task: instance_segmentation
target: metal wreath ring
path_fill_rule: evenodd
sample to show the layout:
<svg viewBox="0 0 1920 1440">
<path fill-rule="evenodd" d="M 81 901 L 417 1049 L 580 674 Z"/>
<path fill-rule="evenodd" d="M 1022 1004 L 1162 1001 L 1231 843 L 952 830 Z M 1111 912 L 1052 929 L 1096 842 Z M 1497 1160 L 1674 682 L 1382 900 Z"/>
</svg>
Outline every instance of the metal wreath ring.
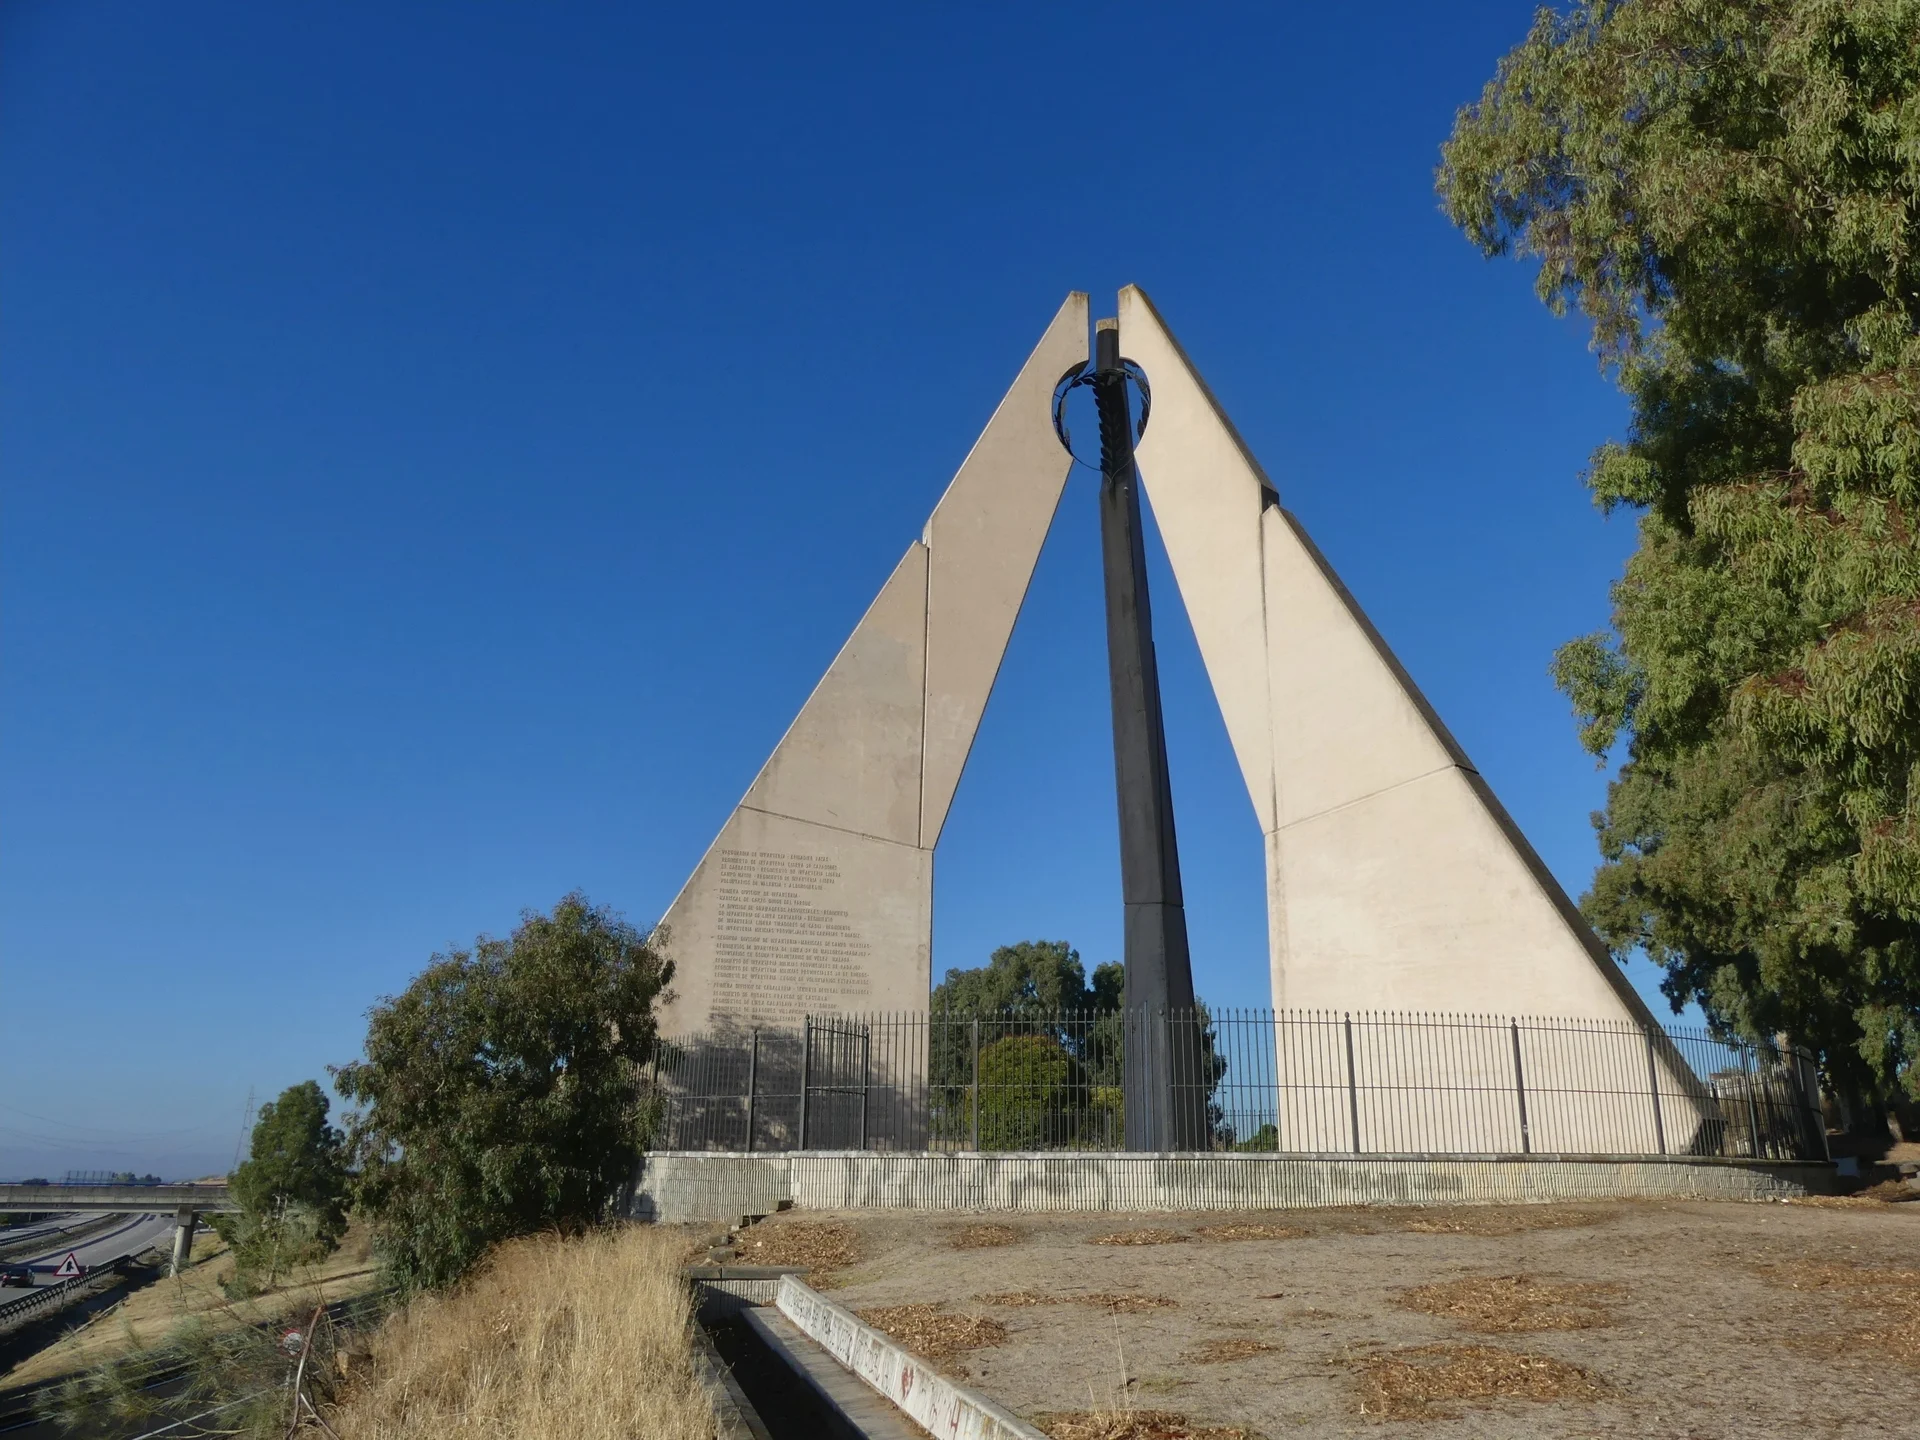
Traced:
<svg viewBox="0 0 1920 1440">
<path fill-rule="evenodd" d="M 1052 418 L 1056 435 L 1074 463 L 1098 471 L 1100 467 L 1081 460 L 1072 448 L 1069 430 L 1065 421 L 1064 408 L 1068 394 L 1075 388 L 1092 383 L 1098 372 L 1094 371 L 1090 362 L 1084 362 L 1068 370 L 1056 384 L 1052 408 Z M 1122 371 L 1139 389 L 1141 406 L 1134 436 L 1135 444 L 1144 434 L 1151 410 L 1151 391 L 1145 372 L 1136 362 L 1122 358 L 1120 364 Z"/>
</svg>

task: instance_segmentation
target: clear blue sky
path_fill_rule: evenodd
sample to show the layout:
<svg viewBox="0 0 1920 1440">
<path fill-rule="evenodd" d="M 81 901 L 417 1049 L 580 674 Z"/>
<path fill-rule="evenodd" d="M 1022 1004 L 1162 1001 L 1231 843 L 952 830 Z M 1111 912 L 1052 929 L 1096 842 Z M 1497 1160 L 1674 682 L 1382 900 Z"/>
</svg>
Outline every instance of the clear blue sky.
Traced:
<svg viewBox="0 0 1920 1440">
<path fill-rule="evenodd" d="M 249 1086 L 261 1097 L 357 1054 L 366 1009 L 443 950 L 579 887 L 644 925 L 667 903 L 924 517 L 1065 291 L 1146 285 L 1300 516 L 1561 879 L 1577 895 L 1596 858 L 1588 818 L 1605 789 L 1545 671 L 1555 644 L 1602 624 L 1632 525 L 1596 514 L 1576 479 L 1589 450 L 1625 422 L 1578 329 L 1538 306 L 1527 267 L 1482 261 L 1436 211 L 1431 172 L 1452 117 L 1526 28 L 1532 0 L 1449 6 L 630 6 L 8 3 L 0 11 L 0 985 L 0 1175 L 107 1166 L 202 1174 L 230 1164 Z M 1090 961 L 1118 957 L 1117 866 L 1092 481 L 1081 471 L 1066 497 L 939 854 L 935 970 L 1019 938 L 1070 938 Z M 1218 1002 L 1266 999 L 1259 837 L 1170 579 L 1156 559 L 1156 605 L 1197 981 Z"/>
</svg>

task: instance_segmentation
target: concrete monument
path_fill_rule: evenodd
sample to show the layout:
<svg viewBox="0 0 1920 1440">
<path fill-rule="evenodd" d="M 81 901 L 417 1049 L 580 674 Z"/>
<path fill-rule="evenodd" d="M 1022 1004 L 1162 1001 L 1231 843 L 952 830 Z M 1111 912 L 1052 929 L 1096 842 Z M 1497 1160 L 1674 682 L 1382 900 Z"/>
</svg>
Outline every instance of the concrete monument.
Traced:
<svg viewBox="0 0 1920 1440">
<path fill-rule="evenodd" d="M 1276 1009 L 1478 1012 L 1653 1023 L 1651 1015 L 1254 460 L 1144 293 L 1132 286 L 1119 294 L 1117 344 L 1151 387 L 1151 415 L 1130 456 L 1152 507 L 1265 841 L 1271 983 Z M 1068 297 L 935 510 L 666 915 L 669 947 L 679 967 L 666 1034 L 757 1024 L 796 1025 L 805 1013 L 924 1008 L 929 993 L 933 851 L 1071 463 L 1050 422 L 1054 392 L 1090 360 L 1087 296 Z"/>
</svg>

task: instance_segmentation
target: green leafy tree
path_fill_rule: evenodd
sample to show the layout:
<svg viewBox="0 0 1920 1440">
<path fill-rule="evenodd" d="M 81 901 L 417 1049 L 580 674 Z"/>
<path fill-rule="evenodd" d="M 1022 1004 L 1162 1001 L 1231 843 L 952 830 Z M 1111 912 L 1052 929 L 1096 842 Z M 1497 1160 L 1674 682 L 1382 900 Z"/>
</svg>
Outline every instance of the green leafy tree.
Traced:
<svg viewBox="0 0 1920 1440">
<path fill-rule="evenodd" d="M 1640 947 L 1664 967 L 1669 998 L 1698 1001 L 1717 1023 L 1754 1037 L 1784 1031 L 1819 1048 L 1830 1078 L 1858 1097 L 1920 1080 L 1920 556 L 1920 0 L 1605 0 L 1540 14 L 1446 143 L 1437 183 L 1450 216 L 1488 255 L 1512 250 L 1539 260 L 1538 293 L 1557 313 L 1576 305 L 1632 405 L 1628 438 L 1596 450 L 1585 478 L 1600 506 L 1639 513 L 1639 545 L 1613 591 L 1612 631 L 1569 643 L 1553 665 L 1595 755 L 1624 740 L 1627 755 L 1597 824 L 1603 860 L 1583 907 L 1619 958 Z"/>
<path fill-rule="evenodd" d="M 959 1014 L 996 1014 L 1039 1011 L 1087 1012 L 1119 1009 L 1125 967 L 1114 961 L 1096 967 L 1090 983 L 1079 953 L 1065 941 L 1023 941 L 994 949 L 985 967 L 970 970 L 950 969 L 932 994 L 933 1008 Z"/>
<path fill-rule="evenodd" d="M 337 1247 L 347 1223 L 348 1180 L 343 1134 L 329 1122 L 330 1103 L 318 1083 L 309 1080 L 287 1088 L 276 1100 L 261 1107 L 251 1137 L 249 1156 L 229 1177 L 230 1192 L 241 1207 L 240 1213 L 213 1217 L 215 1226 L 235 1254 L 237 1287 L 243 1291 L 274 1282 L 285 1268 L 321 1259 Z"/>
<path fill-rule="evenodd" d="M 645 1139 L 639 1100 L 639 1075 L 656 1042 L 653 1002 L 671 979 L 672 967 L 634 927 L 575 893 L 544 915 L 527 912 L 509 940 L 480 938 L 471 949 L 438 956 L 405 992 L 371 1011 L 365 1059 L 335 1070 L 338 1092 L 362 1106 L 351 1127 L 359 1169 L 358 1200 L 375 1221 L 377 1243 L 401 1284 L 438 1287 L 460 1277 L 495 1241 L 543 1229 L 578 1230 L 606 1219 L 635 1174 Z"/>
</svg>

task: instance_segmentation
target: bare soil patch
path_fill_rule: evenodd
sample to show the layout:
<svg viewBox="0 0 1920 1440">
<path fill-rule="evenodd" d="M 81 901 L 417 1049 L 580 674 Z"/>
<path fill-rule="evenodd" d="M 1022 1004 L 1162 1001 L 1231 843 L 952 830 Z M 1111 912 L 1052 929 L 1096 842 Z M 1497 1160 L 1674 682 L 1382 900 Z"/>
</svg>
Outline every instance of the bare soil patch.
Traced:
<svg viewBox="0 0 1920 1440">
<path fill-rule="evenodd" d="M 1112 1313 L 1134 1313 L 1177 1308 L 1177 1301 L 1162 1296 L 1103 1292 L 1083 1294 L 1025 1291 L 1016 1291 L 980 1296 L 981 1303 L 1014 1308 L 1028 1308 L 1052 1305 L 1080 1305 L 1107 1310 Z"/>
<path fill-rule="evenodd" d="M 748 1265 L 791 1266 L 805 1269 L 814 1287 L 832 1286 L 836 1272 L 852 1267 L 861 1255 L 855 1228 L 844 1223 L 805 1223 L 761 1224 L 743 1234 L 735 1252 L 739 1263 Z"/>
<path fill-rule="evenodd" d="M 1476 1332 L 1487 1333 L 1593 1329 L 1614 1324 L 1612 1304 L 1625 1294 L 1625 1286 L 1613 1283 L 1543 1281 L 1526 1275 L 1469 1278 L 1409 1288 L 1397 1298 L 1410 1309 L 1451 1319 Z"/>
<path fill-rule="evenodd" d="M 1694 1201 L 1584 1202 L 1574 1205 L 1342 1208 L 1200 1213 L 1043 1213 L 955 1217 L 930 1226 L 925 1215 L 864 1212 L 803 1217 L 853 1228 L 860 1258 L 834 1295 L 853 1307 L 943 1304 L 947 1312 L 990 1316 L 1006 1326 L 1005 1343 L 941 1364 L 1027 1419 L 1073 1411 L 1072 1424 L 1176 1411 L 1191 1430 L 1315 1436 L 1315 1440 L 1381 1440 L 1381 1416 L 1359 1409 L 1368 1376 L 1377 1374 L 1401 1407 L 1425 1405 L 1420 1423 L 1390 1428 L 1428 1440 L 1581 1440 L 1682 1436 L 1697 1440 L 1912 1440 L 1920 1321 L 1904 1297 L 1920 1295 L 1920 1207 L 1904 1204 L 1846 1208 Z M 956 1253 L 944 1232 L 974 1221 L 1019 1227 L 1019 1244 Z M 1209 1243 L 1201 1228 L 1273 1226 L 1304 1233 L 1283 1242 Z M 1279 1352 L 1210 1365 L 1193 1357 L 1219 1340 L 1279 1345 Z M 1195 1243 L 1095 1246 L 1095 1238 L 1146 1229 L 1188 1234 Z M 1580 1328 L 1504 1330 L 1544 1320 Z M 1475 1346 L 1537 1362 L 1487 1359 Z M 1550 1404 L 1529 1399 L 1529 1387 L 1552 1393 Z M 1422 1290 L 1432 1309 L 1406 1303 Z"/>
<path fill-rule="evenodd" d="M 990 1318 L 947 1311 L 938 1304 L 911 1304 L 898 1306 L 868 1308 L 858 1312 L 859 1318 L 923 1359 L 936 1362 L 968 1351 L 1001 1345 L 1007 1338 L 1006 1326 Z"/>
<path fill-rule="evenodd" d="M 1036 1417 L 1036 1424 L 1053 1440 L 1260 1440 L 1256 1432 L 1237 1426 L 1220 1427 L 1196 1425 L 1182 1415 L 1164 1411 L 1127 1410 L 1056 1413 Z"/>
<path fill-rule="evenodd" d="M 1205 1241 L 1220 1242 L 1288 1240 L 1302 1238 L 1310 1232 L 1294 1226 L 1258 1223 L 1239 1223 L 1201 1226 L 1193 1234 Z"/>
<path fill-rule="evenodd" d="M 1277 1344 L 1238 1337 L 1213 1340 L 1188 1351 L 1182 1358 L 1188 1364 L 1216 1364 L 1229 1363 L 1279 1351 L 1281 1347 Z"/>
<path fill-rule="evenodd" d="M 1439 1344 L 1406 1349 L 1362 1359 L 1359 1389 L 1362 1414 L 1391 1420 L 1457 1418 L 1446 1402 L 1482 1402 L 1497 1399 L 1522 1399 L 1539 1402 L 1571 1400 L 1592 1401 L 1607 1393 L 1608 1388 L 1583 1368 L 1545 1355 L 1520 1353 L 1492 1347 Z"/>
<path fill-rule="evenodd" d="M 1539 1204 L 1512 1206 L 1470 1206 L 1423 1208 L 1399 1212 L 1400 1228 L 1417 1233 L 1473 1235 L 1496 1237 L 1515 1235 L 1538 1230 L 1576 1228 L 1600 1225 L 1614 1217 L 1607 1211 L 1570 1206 Z"/>
<path fill-rule="evenodd" d="M 1107 1233 L 1093 1237 L 1092 1244 L 1107 1246 L 1132 1247 L 1187 1243 L 1193 1238 L 1188 1232 L 1152 1228 Z"/>
<path fill-rule="evenodd" d="M 990 1224 L 966 1225 L 948 1233 L 949 1242 L 952 1248 L 966 1250 L 996 1248 L 1013 1245 L 1023 1238 L 1023 1231 L 1010 1226 Z"/>
</svg>

